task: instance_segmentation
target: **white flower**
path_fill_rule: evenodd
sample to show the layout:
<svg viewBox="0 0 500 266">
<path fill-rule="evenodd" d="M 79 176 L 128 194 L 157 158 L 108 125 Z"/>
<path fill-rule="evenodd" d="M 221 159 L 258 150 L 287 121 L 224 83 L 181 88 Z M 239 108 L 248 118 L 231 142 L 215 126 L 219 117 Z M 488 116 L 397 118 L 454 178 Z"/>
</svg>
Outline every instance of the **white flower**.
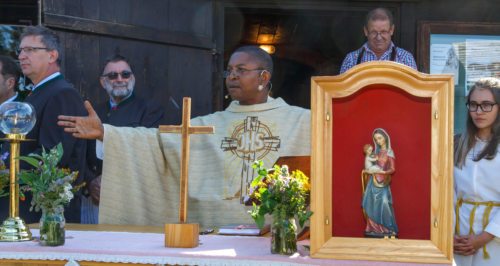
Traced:
<svg viewBox="0 0 500 266">
<path fill-rule="evenodd" d="M 72 188 L 71 184 L 66 183 L 64 186 L 64 192 L 60 194 L 61 198 L 63 198 L 65 201 L 69 201 L 73 198 L 73 194 L 71 190 Z"/>
<path fill-rule="evenodd" d="M 282 175 L 285 176 L 289 176 L 289 169 L 287 165 L 283 165 L 281 168 Z"/>
</svg>

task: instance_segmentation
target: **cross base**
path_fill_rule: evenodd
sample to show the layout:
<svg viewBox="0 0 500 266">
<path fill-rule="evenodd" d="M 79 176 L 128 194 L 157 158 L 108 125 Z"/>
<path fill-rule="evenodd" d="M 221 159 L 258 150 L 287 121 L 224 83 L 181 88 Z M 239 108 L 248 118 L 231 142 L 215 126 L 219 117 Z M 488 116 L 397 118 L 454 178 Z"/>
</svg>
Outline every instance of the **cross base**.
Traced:
<svg viewBox="0 0 500 266">
<path fill-rule="evenodd" d="M 199 246 L 199 224 L 188 224 L 181 223 L 177 224 L 165 224 L 165 246 L 173 248 L 193 248 Z"/>
</svg>

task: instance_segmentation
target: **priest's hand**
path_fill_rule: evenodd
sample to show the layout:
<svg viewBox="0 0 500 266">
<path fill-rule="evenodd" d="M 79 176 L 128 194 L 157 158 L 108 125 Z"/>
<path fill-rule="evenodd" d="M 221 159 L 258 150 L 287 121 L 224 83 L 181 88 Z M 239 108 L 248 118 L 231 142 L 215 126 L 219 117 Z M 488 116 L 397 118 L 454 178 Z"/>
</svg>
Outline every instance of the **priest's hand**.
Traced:
<svg viewBox="0 0 500 266">
<path fill-rule="evenodd" d="M 85 101 L 84 105 L 89 115 L 85 117 L 73 116 L 68 116 L 62 115 L 58 116 L 58 125 L 64 127 L 64 131 L 72 134 L 75 138 L 90 139 L 97 139 L 102 141 L 104 136 L 104 128 L 98 116 L 89 101 Z"/>
</svg>

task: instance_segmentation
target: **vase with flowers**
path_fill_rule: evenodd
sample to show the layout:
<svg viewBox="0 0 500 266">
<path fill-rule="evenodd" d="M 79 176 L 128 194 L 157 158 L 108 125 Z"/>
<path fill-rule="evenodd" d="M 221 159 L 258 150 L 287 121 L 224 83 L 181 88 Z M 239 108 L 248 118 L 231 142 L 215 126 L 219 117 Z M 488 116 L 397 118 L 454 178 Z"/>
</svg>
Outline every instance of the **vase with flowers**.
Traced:
<svg viewBox="0 0 500 266">
<path fill-rule="evenodd" d="M 310 186 L 309 179 L 304 173 L 299 170 L 289 172 L 288 166 L 285 165 L 281 166 L 275 165 L 273 169 L 266 169 L 261 161 L 257 161 L 252 165 L 258 174 L 251 183 L 250 196 L 253 202 L 253 208 L 250 212 L 252 217 L 260 228 L 264 226 L 266 214 L 270 214 L 273 220 L 271 224 L 271 252 L 274 254 L 294 254 L 297 250 L 297 230 L 296 219 L 297 217 L 301 228 L 313 213 L 307 208 L 307 204 L 310 191 Z"/>
<path fill-rule="evenodd" d="M 37 154 L 30 154 L 27 156 L 20 156 L 19 159 L 31 165 L 34 169 L 22 171 L 19 174 L 20 180 L 23 184 L 20 191 L 25 192 L 32 192 L 32 199 L 30 211 L 42 211 L 42 215 L 40 221 L 40 244 L 47 246 L 55 246 L 64 245 L 65 239 L 65 229 L 64 206 L 70 202 L 76 192 L 82 185 L 73 187 L 72 183 L 77 179 L 78 172 L 73 172 L 66 168 L 61 168 L 57 166 L 62 157 L 63 153 L 62 143 L 59 144 L 47 152 L 43 149 L 41 155 Z"/>
</svg>

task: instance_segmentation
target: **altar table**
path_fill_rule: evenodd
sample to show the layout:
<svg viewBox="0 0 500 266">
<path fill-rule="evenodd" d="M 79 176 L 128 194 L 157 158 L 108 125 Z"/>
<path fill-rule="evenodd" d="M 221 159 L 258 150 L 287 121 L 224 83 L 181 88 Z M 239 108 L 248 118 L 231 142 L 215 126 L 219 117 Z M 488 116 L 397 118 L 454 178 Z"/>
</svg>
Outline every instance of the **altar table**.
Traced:
<svg viewBox="0 0 500 266">
<path fill-rule="evenodd" d="M 205 235 L 200 235 L 200 245 L 196 248 L 165 248 L 164 243 L 164 235 L 160 227 L 123 227 L 99 225 L 71 225 L 66 232 L 66 242 L 64 246 L 54 247 L 48 247 L 40 246 L 36 239 L 39 235 L 38 229 L 31 229 L 35 240 L 24 242 L 0 242 L 0 265 L 19 265 L 79 265 L 99 265 L 115 263 L 193 265 L 344 265 L 407 265 L 409 264 L 369 261 L 354 261 L 315 259 L 309 257 L 306 250 L 302 247 L 300 252 L 290 256 L 270 254 L 270 237 L 262 237 Z M 128 232 L 116 232 L 124 230 Z"/>
</svg>

